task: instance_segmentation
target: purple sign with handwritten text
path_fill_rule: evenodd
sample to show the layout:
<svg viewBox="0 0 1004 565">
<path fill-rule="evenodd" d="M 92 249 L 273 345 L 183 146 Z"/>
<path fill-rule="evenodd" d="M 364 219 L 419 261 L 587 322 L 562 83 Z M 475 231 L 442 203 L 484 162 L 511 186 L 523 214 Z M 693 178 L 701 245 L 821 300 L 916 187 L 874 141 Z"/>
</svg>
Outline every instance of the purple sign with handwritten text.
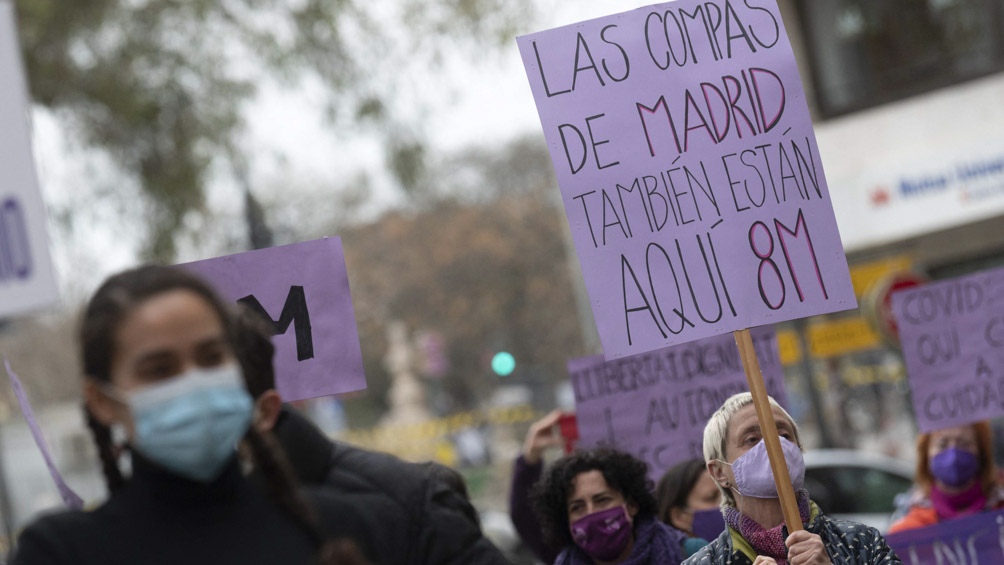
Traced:
<svg viewBox="0 0 1004 565">
<path fill-rule="evenodd" d="M 1004 562 L 1004 512 L 996 511 L 983 513 L 942 522 L 932 526 L 885 535 L 886 541 L 905 565 L 953 564 L 962 565 L 995 564 Z"/>
<path fill-rule="evenodd" d="M 892 296 L 892 305 L 909 379 L 918 427 L 923 432 L 1004 416 L 1004 267 L 896 292 Z"/>
<path fill-rule="evenodd" d="M 600 355 L 570 360 L 568 366 L 575 400 L 581 447 L 611 446 L 633 454 L 648 463 L 651 477 L 655 480 L 676 463 L 689 458 L 703 458 L 703 431 L 709 417 L 732 395 L 749 390 L 737 346 L 732 335 L 720 335 L 643 354 L 607 361 Z M 776 337 L 772 327 L 760 327 L 750 331 L 768 393 L 784 406 L 787 402 Z"/>
<path fill-rule="evenodd" d="M 293 401 L 359 390 L 366 388 L 358 336 L 341 241 L 333 237 L 231 255 L 179 265 L 204 277 L 226 298 L 242 303 L 271 320 L 276 348 L 275 361 L 277 388 L 284 400 Z"/>
<path fill-rule="evenodd" d="M 856 307 L 855 299 L 800 78 L 778 8 L 773 0 L 678 0 L 524 36 L 517 40 L 552 159 L 606 356 L 616 358 L 746 328 Z"/>
</svg>

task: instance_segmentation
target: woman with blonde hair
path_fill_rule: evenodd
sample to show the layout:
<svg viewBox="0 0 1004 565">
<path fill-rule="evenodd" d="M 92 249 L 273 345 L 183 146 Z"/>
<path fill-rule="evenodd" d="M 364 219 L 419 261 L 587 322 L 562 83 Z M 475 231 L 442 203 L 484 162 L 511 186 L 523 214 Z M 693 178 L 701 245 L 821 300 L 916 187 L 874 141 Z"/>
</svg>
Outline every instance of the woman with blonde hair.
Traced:
<svg viewBox="0 0 1004 565">
<path fill-rule="evenodd" d="M 707 468 L 723 494 L 722 511 L 727 527 L 725 532 L 686 561 L 684 565 L 758 565 L 897 564 L 902 563 L 876 529 L 860 524 L 829 519 L 810 498 L 803 486 L 805 468 L 797 425 L 786 411 L 771 398 L 770 402 L 785 460 L 796 496 L 803 529 L 789 533 L 785 527 L 784 518 L 751 393 L 740 393 L 729 398 L 711 417 L 705 428 L 704 451 Z"/>
</svg>

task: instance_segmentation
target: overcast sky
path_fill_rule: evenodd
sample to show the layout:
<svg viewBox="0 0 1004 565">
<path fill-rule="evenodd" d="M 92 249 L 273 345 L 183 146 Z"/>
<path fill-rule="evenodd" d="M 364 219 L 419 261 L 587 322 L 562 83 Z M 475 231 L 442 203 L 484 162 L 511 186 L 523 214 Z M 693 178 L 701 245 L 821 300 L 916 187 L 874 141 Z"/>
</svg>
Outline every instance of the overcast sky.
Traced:
<svg viewBox="0 0 1004 565">
<path fill-rule="evenodd" d="M 135 264 L 144 213 L 140 205 L 113 206 L 102 193 L 138 190 L 121 180 L 104 157 L 67 142 L 59 121 L 45 111 L 34 111 L 34 130 L 37 164 L 44 197 L 50 206 L 50 216 L 60 210 L 72 210 L 72 228 L 66 229 L 53 222 L 49 229 L 54 256 L 64 292 L 70 300 L 85 297 L 106 275 Z M 382 155 L 377 140 L 354 134 L 333 134 L 323 117 L 324 93 L 305 86 L 294 92 L 266 84 L 259 84 L 259 98 L 251 109 L 250 131 L 244 142 L 245 151 L 252 156 L 252 176 L 258 189 L 290 185 L 283 180 L 293 178 L 314 186 L 346 179 L 360 165 L 377 180 L 375 203 L 377 209 L 394 203 L 397 193 L 382 167 Z M 474 145 L 482 146 L 505 142 L 524 134 L 542 135 L 536 111 L 514 38 L 501 52 L 480 57 L 458 56 L 445 60 L 446 82 L 412 81 L 415 91 L 406 93 L 421 103 L 405 107 L 403 112 L 423 112 L 433 149 L 448 152 Z M 541 21 L 532 29 L 522 30 L 521 35 L 651 4 L 643 1 L 585 0 L 572 2 L 540 1 Z M 229 178 L 229 171 L 218 171 L 209 191 L 209 207 L 219 214 L 217 224 L 235 223 L 242 210 L 241 193 Z M 205 249 L 182 243 L 179 256 L 182 261 L 204 258 Z"/>
</svg>

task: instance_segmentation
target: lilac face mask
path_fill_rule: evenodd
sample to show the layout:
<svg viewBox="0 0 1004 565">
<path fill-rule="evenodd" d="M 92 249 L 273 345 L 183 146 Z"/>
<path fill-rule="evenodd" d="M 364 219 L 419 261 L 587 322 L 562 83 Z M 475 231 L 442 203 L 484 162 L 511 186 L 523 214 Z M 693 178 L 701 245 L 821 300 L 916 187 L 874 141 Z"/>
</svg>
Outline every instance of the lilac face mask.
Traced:
<svg viewBox="0 0 1004 565">
<path fill-rule="evenodd" d="M 632 523 L 623 505 L 590 514 L 581 518 L 570 524 L 570 531 L 575 544 L 592 557 L 601 561 L 611 561 L 619 557 L 631 540 L 632 530 Z"/>
<path fill-rule="evenodd" d="M 933 476 L 938 480 L 951 487 L 960 487 L 965 485 L 977 476 L 980 464 L 976 455 L 953 447 L 944 450 L 934 456 L 930 462 L 930 469 Z"/>
<path fill-rule="evenodd" d="M 754 447 L 739 457 L 731 464 L 735 480 L 735 487 L 739 494 L 748 497 L 769 499 L 778 497 L 765 443 L 762 439 Z M 780 441 L 793 488 L 797 491 L 802 488 L 804 483 L 805 467 L 803 456 L 798 446 L 785 438 L 781 437 Z"/>
</svg>

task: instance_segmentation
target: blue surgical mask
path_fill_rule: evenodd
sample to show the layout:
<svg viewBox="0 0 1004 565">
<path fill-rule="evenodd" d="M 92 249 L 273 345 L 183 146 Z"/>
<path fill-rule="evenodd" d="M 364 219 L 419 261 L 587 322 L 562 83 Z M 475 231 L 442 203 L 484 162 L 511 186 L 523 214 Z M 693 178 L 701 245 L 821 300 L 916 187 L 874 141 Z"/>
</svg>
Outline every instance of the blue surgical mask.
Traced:
<svg viewBox="0 0 1004 565">
<path fill-rule="evenodd" d="M 236 362 L 209 369 L 197 368 L 168 380 L 145 387 L 127 395 L 125 401 L 132 413 L 134 428 L 132 447 L 148 459 L 183 477 L 202 482 L 209 482 L 218 477 L 235 452 L 236 446 L 250 426 L 253 412 L 253 400 L 245 388 L 241 371 Z"/>
</svg>

